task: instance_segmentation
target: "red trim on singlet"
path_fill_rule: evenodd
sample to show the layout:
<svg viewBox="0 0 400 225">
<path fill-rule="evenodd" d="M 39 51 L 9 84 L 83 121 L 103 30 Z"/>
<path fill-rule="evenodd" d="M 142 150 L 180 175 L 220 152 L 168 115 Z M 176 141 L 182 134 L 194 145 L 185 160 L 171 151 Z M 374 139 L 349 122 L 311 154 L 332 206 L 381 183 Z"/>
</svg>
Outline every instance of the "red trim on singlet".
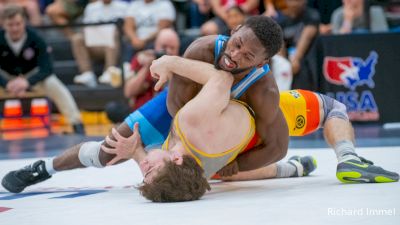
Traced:
<svg viewBox="0 0 400 225">
<path fill-rule="evenodd" d="M 243 151 L 239 153 L 239 155 L 252 149 L 259 144 L 260 144 L 261 140 L 260 137 L 256 131 L 254 134 L 254 135 L 246 147 Z M 216 174 L 212 176 L 211 179 L 220 179 L 221 177 L 217 174 Z"/>
<path fill-rule="evenodd" d="M 250 150 L 260 143 L 261 140 L 260 137 L 256 131 L 254 134 L 254 135 L 248 144 L 243 151 L 238 154 L 241 154 L 248 151 L 249 150 Z"/>
<path fill-rule="evenodd" d="M 297 90 L 304 98 L 306 103 L 307 115 L 306 119 L 307 123 L 306 127 L 304 130 L 303 135 L 306 135 L 313 132 L 319 128 L 320 120 L 320 111 L 319 102 L 316 93 L 310 91 L 302 90 Z"/>
</svg>

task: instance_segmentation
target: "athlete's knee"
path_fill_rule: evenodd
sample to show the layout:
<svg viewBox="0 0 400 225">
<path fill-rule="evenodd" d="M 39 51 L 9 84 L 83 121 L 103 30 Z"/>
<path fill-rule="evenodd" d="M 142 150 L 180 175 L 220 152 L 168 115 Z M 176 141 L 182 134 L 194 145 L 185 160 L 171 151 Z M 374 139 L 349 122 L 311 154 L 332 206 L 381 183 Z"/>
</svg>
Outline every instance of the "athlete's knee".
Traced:
<svg viewBox="0 0 400 225">
<path fill-rule="evenodd" d="M 324 95 L 320 95 L 323 102 L 324 108 L 324 122 L 332 118 L 337 118 L 342 119 L 348 121 L 349 119 L 346 106 L 342 103 L 328 96 Z"/>
<path fill-rule="evenodd" d="M 101 147 L 101 142 L 89 141 L 91 142 L 86 142 L 81 145 L 79 149 L 79 154 L 78 156 L 81 163 L 83 165 L 87 167 L 95 167 L 100 168 L 104 167 L 105 164 L 101 163 L 100 157 Z"/>
</svg>

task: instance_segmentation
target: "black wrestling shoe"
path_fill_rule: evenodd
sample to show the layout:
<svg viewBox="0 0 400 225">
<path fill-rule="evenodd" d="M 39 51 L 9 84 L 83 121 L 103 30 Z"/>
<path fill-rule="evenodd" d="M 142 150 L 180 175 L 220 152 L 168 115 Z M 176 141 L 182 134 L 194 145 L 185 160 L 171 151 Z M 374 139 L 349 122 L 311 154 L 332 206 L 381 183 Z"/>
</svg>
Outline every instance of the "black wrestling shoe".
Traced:
<svg viewBox="0 0 400 225">
<path fill-rule="evenodd" d="M 25 189 L 28 186 L 41 182 L 50 178 L 51 177 L 46 170 L 45 165 L 45 161 L 39 160 L 32 164 L 25 167 L 21 169 L 9 172 L 2 180 L 2 186 L 10 192 L 15 193 L 19 193 Z"/>
</svg>

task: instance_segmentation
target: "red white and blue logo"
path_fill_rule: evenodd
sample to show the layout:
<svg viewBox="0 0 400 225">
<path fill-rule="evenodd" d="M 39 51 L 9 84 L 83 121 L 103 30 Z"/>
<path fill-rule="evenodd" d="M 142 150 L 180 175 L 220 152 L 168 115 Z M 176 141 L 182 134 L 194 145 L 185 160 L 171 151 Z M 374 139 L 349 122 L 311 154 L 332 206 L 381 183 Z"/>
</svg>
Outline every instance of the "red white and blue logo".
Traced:
<svg viewBox="0 0 400 225">
<path fill-rule="evenodd" d="M 323 67 L 323 73 L 327 81 L 336 85 L 342 85 L 348 88 L 353 91 L 355 90 L 357 86 L 367 85 L 370 88 L 374 88 L 375 84 L 373 80 L 373 77 L 375 73 L 375 66 L 378 60 L 378 55 L 375 51 L 371 51 L 369 55 L 365 61 L 361 58 L 357 57 L 325 57 Z"/>
<path fill-rule="evenodd" d="M 347 88 L 347 91 L 343 91 L 333 87 L 335 91 L 325 93 L 328 95 L 345 104 L 349 115 L 350 119 L 354 121 L 375 121 L 379 120 L 379 110 L 373 94 L 373 90 L 375 86 L 373 78 L 375 74 L 375 68 L 378 61 L 378 53 L 372 50 L 364 61 L 361 57 L 353 57 L 349 56 L 343 57 L 335 57 L 327 56 L 324 58 L 323 69 L 323 73 L 326 81 L 334 85 L 343 86 Z M 357 87 L 363 87 L 361 86 L 367 87 L 360 90 L 356 90 Z"/>
</svg>

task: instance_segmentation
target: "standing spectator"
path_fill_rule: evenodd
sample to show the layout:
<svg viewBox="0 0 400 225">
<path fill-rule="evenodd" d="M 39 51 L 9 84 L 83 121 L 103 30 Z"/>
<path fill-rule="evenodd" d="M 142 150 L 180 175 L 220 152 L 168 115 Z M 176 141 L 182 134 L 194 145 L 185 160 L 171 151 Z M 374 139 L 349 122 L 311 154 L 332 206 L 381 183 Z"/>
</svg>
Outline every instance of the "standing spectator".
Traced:
<svg viewBox="0 0 400 225">
<path fill-rule="evenodd" d="M 109 46 L 91 46 L 85 42 L 85 37 L 83 33 L 77 33 L 72 36 L 72 46 L 73 54 L 78 64 L 80 73 L 82 73 L 74 77 L 74 83 L 80 83 L 92 87 L 96 86 L 96 76 L 93 71 L 91 61 L 91 59 L 101 60 L 105 60 L 104 73 L 99 77 L 99 81 L 103 83 L 110 83 L 111 79 L 110 71 L 112 67 L 116 66 L 120 48 L 118 40 L 119 39 L 117 31 L 114 25 L 103 25 L 94 27 L 97 29 L 108 28 L 113 28 L 114 34 L 108 34 L 114 37 L 114 44 Z M 120 18 L 124 18 L 127 6 L 127 3 L 116 0 L 101 0 L 88 4 L 84 11 L 83 22 L 87 23 L 106 22 L 115 21 Z M 87 29 L 88 33 L 91 30 Z M 90 34 L 86 33 L 84 34 L 88 35 Z"/>
<path fill-rule="evenodd" d="M 371 6 L 369 10 L 369 15 L 365 15 L 364 4 L 364 0 L 343 0 L 343 6 L 335 10 L 333 14 L 331 19 L 332 31 L 335 34 L 345 34 L 355 32 L 371 31 L 372 32 L 384 32 L 388 31 L 388 26 L 384 12 L 381 6 Z M 367 16 L 369 16 L 370 23 L 370 27 L 368 27 L 367 20 Z"/>
<path fill-rule="evenodd" d="M 37 0 L 0 0 L 0 14 L 6 5 L 10 4 L 14 4 L 23 7 L 27 14 L 28 18 L 29 24 L 35 26 L 41 25 L 42 22 L 41 17 L 39 6 Z M 0 25 L 2 24 L 0 19 Z"/>
<path fill-rule="evenodd" d="M 136 0 L 131 2 L 130 6 L 127 11 L 127 15 L 124 22 L 124 31 L 129 39 L 130 45 L 134 49 L 130 49 L 129 56 L 125 60 L 125 61 L 129 60 L 134 52 L 140 50 L 151 47 L 155 38 L 160 30 L 164 28 L 172 27 L 175 20 L 176 16 L 175 8 L 169 0 Z"/>
<path fill-rule="evenodd" d="M 23 8 L 16 6 L 8 6 L 3 10 L 2 18 L 4 22 L 4 30 L 0 30 L 0 88 L 0 92 L 7 91 L 17 97 L 22 97 L 29 90 L 42 90 L 46 93 L 48 97 L 54 101 L 57 107 L 73 126 L 75 133 L 85 133 L 81 121 L 81 116 L 76 104 L 69 91 L 53 73 L 52 63 L 48 52 L 48 48 L 43 39 L 35 32 L 31 29 L 26 27 L 25 23 Z"/>
<path fill-rule="evenodd" d="M 116 122 L 122 122 L 125 117 L 151 99 L 158 93 L 154 91 L 154 86 L 157 81 L 150 75 L 150 66 L 153 60 L 164 54 L 171 55 L 178 55 L 179 53 L 180 42 L 177 34 L 174 30 L 166 28 L 160 31 L 156 39 L 154 50 L 145 50 L 138 53 L 135 56 L 132 60 L 131 67 L 135 74 L 126 81 L 124 89 L 124 94 L 126 98 L 130 99 L 129 105 L 114 102 L 110 103 L 106 106 L 106 112 L 111 121 Z"/>
<path fill-rule="evenodd" d="M 246 14 L 250 14 L 254 15 L 259 13 L 258 12 L 259 0 L 210 0 L 211 7 L 213 12 L 215 16 L 214 18 L 208 21 L 201 27 L 201 31 L 202 35 L 225 34 L 227 34 L 229 29 L 227 25 L 227 10 L 233 6 L 239 6 Z"/>
<path fill-rule="evenodd" d="M 281 11 L 278 11 L 278 15 L 276 19 L 279 24 L 282 28 L 284 36 L 285 46 L 287 50 L 288 58 L 291 62 L 293 75 L 296 75 L 300 70 L 302 61 L 308 50 L 313 40 L 318 34 L 319 19 L 319 15 L 317 11 L 311 8 L 308 8 L 306 4 L 308 2 L 305 0 L 286 0 L 287 8 Z"/>
<path fill-rule="evenodd" d="M 83 14 L 84 9 L 89 2 L 89 0 L 55 0 L 55 2 L 49 5 L 46 9 L 46 13 L 50 18 L 53 22 L 54 24 L 59 25 L 66 25 L 68 24 Z M 65 36 L 66 34 L 67 38 L 71 38 L 73 34 L 73 31 L 69 28 L 65 28 L 63 29 Z"/>
</svg>

